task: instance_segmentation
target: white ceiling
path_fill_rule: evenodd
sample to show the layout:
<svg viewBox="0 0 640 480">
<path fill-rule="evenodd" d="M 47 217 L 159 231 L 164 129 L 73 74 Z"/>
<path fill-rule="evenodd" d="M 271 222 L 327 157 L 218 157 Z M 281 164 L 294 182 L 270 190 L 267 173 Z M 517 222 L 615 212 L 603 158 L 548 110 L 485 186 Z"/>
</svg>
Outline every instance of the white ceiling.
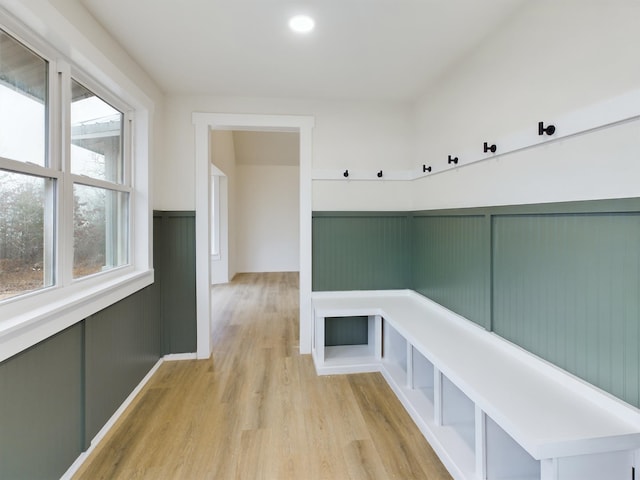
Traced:
<svg viewBox="0 0 640 480">
<path fill-rule="evenodd" d="M 422 93 L 430 82 L 469 51 L 527 0 L 302 0 L 298 2 L 287 0 L 79 0 L 167 93 L 239 96 L 314 98 L 410 100 Z M 287 24 L 290 15 L 303 12 L 312 15 L 316 21 L 316 29 L 308 36 L 302 37 L 289 31 Z"/>
</svg>

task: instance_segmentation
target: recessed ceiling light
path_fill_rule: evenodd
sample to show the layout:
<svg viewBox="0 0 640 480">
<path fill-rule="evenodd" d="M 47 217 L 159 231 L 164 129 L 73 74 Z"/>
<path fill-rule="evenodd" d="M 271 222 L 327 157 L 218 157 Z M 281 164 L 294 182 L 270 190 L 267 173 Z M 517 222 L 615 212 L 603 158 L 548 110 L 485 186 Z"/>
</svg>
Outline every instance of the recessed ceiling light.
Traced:
<svg viewBox="0 0 640 480">
<path fill-rule="evenodd" d="M 292 17 L 289 21 L 289 26 L 294 32 L 301 33 L 307 33 L 311 32 L 314 28 L 315 24 L 314 20 L 310 17 L 306 15 L 299 15 Z"/>
</svg>

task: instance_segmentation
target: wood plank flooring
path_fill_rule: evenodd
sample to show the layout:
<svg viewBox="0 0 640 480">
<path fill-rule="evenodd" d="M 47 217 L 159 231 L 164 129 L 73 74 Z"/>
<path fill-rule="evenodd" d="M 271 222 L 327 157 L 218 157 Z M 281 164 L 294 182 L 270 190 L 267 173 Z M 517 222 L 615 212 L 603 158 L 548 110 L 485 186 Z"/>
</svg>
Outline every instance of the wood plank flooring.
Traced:
<svg viewBox="0 0 640 480">
<path fill-rule="evenodd" d="M 213 356 L 208 360 L 164 363 L 108 435 L 79 470 L 74 479 L 201 479 L 278 480 L 421 479 L 438 480 L 451 478 L 379 373 L 316 377 L 311 357 L 298 354 L 298 275 L 294 273 L 239 274 L 231 284 L 213 287 Z"/>
</svg>

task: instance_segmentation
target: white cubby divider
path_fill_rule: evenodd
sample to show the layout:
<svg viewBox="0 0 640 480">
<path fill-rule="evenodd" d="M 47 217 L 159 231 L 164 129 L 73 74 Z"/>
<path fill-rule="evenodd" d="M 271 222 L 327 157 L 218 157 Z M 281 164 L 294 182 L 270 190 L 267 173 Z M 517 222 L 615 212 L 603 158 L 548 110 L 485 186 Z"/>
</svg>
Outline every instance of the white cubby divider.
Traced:
<svg viewBox="0 0 640 480">
<path fill-rule="evenodd" d="M 439 369 L 434 366 L 434 376 L 433 374 L 434 382 L 434 421 L 436 426 L 443 426 L 443 407 L 442 409 L 443 393 L 442 395 L 443 390 L 442 385 L 443 381 L 443 377 Z"/>
<path fill-rule="evenodd" d="M 314 343 L 312 352 L 318 374 L 349 373 L 379 370 L 452 476 L 459 480 L 630 480 L 633 466 L 638 471 L 640 459 L 640 417 L 638 410 L 507 342 L 412 290 L 367 292 L 324 292 L 314 294 Z M 324 318 L 359 316 L 369 317 L 368 345 L 328 347 L 324 345 Z"/>
<path fill-rule="evenodd" d="M 486 446 L 486 416 L 482 410 L 475 404 L 475 471 L 476 477 L 483 480 L 487 480 L 487 469 L 486 467 L 487 463 Z"/>
</svg>

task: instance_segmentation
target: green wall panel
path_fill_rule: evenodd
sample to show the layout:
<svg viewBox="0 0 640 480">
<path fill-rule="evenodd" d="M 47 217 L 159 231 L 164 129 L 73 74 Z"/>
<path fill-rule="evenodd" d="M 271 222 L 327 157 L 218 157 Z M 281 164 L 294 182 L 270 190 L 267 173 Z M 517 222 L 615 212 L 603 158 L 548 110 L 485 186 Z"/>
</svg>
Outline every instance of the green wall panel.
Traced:
<svg viewBox="0 0 640 480">
<path fill-rule="evenodd" d="M 195 294 L 195 217 L 193 212 L 159 212 L 154 217 L 154 250 L 156 283 L 142 290 L 0 364 L 0 479 L 57 479 L 65 472 L 104 424 L 156 362 L 162 353 L 194 352 L 196 347 Z"/>
<path fill-rule="evenodd" d="M 484 215 L 453 215 L 429 216 L 416 213 L 413 218 L 413 232 L 412 285 L 413 289 L 461 315 L 488 329 L 490 328 L 489 295 L 490 264 L 489 235 L 488 223 Z"/>
<path fill-rule="evenodd" d="M 640 406 L 640 327 L 640 214 L 624 213 L 605 214 L 550 214 L 546 215 L 498 216 L 493 219 L 493 291 L 494 329 L 496 333 L 634 405 Z"/>
<path fill-rule="evenodd" d="M 369 335 L 368 326 L 369 320 L 367 316 L 356 316 L 352 317 L 327 317 L 325 320 L 325 346 L 346 345 L 363 345 L 368 343 Z"/>
<path fill-rule="evenodd" d="M 410 282 L 409 253 L 410 241 L 410 215 L 406 213 L 372 212 L 349 213 L 345 212 L 334 213 L 324 212 L 315 212 L 313 220 L 312 252 L 313 270 L 312 286 L 314 291 L 349 290 L 375 290 L 408 288 Z"/>
<path fill-rule="evenodd" d="M 160 323 L 153 306 L 153 287 L 148 287 L 86 319 L 85 324 L 86 421 L 86 437 L 87 445 L 126 398 L 158 360 L 160 356 Z"/>
<path fill-rule="evenodd" d="M 154 267 L 159 290 L 161 322 L 162 354 L 195 352 L 197 347 L 196 302 L 195 212 L 163 211 L 154 213 Z"/>
<path fill-rule="evenodd" d="M 10 480 L 58 479 L 64 473 L 82 451 L 83 442 L 82 393 L 82 358 L 83 328 L 81 323 L 76 325 L 40 343 L 0 364 L 0 478 Z"/>
<path fill-rule="evenodd" d="M 412 288 L 454 311 L 635 406 L 640 407 L 640 228 L 640 198 L 402 213 L 375 212 L 315 213 L 313 220 L 313 290 L 344 290 Z M 326 332 L 328 338 L 337 344 L 355 343 L 364 330 L 357 323 L 340 326 L 335 322 Z"/>
</svg>

